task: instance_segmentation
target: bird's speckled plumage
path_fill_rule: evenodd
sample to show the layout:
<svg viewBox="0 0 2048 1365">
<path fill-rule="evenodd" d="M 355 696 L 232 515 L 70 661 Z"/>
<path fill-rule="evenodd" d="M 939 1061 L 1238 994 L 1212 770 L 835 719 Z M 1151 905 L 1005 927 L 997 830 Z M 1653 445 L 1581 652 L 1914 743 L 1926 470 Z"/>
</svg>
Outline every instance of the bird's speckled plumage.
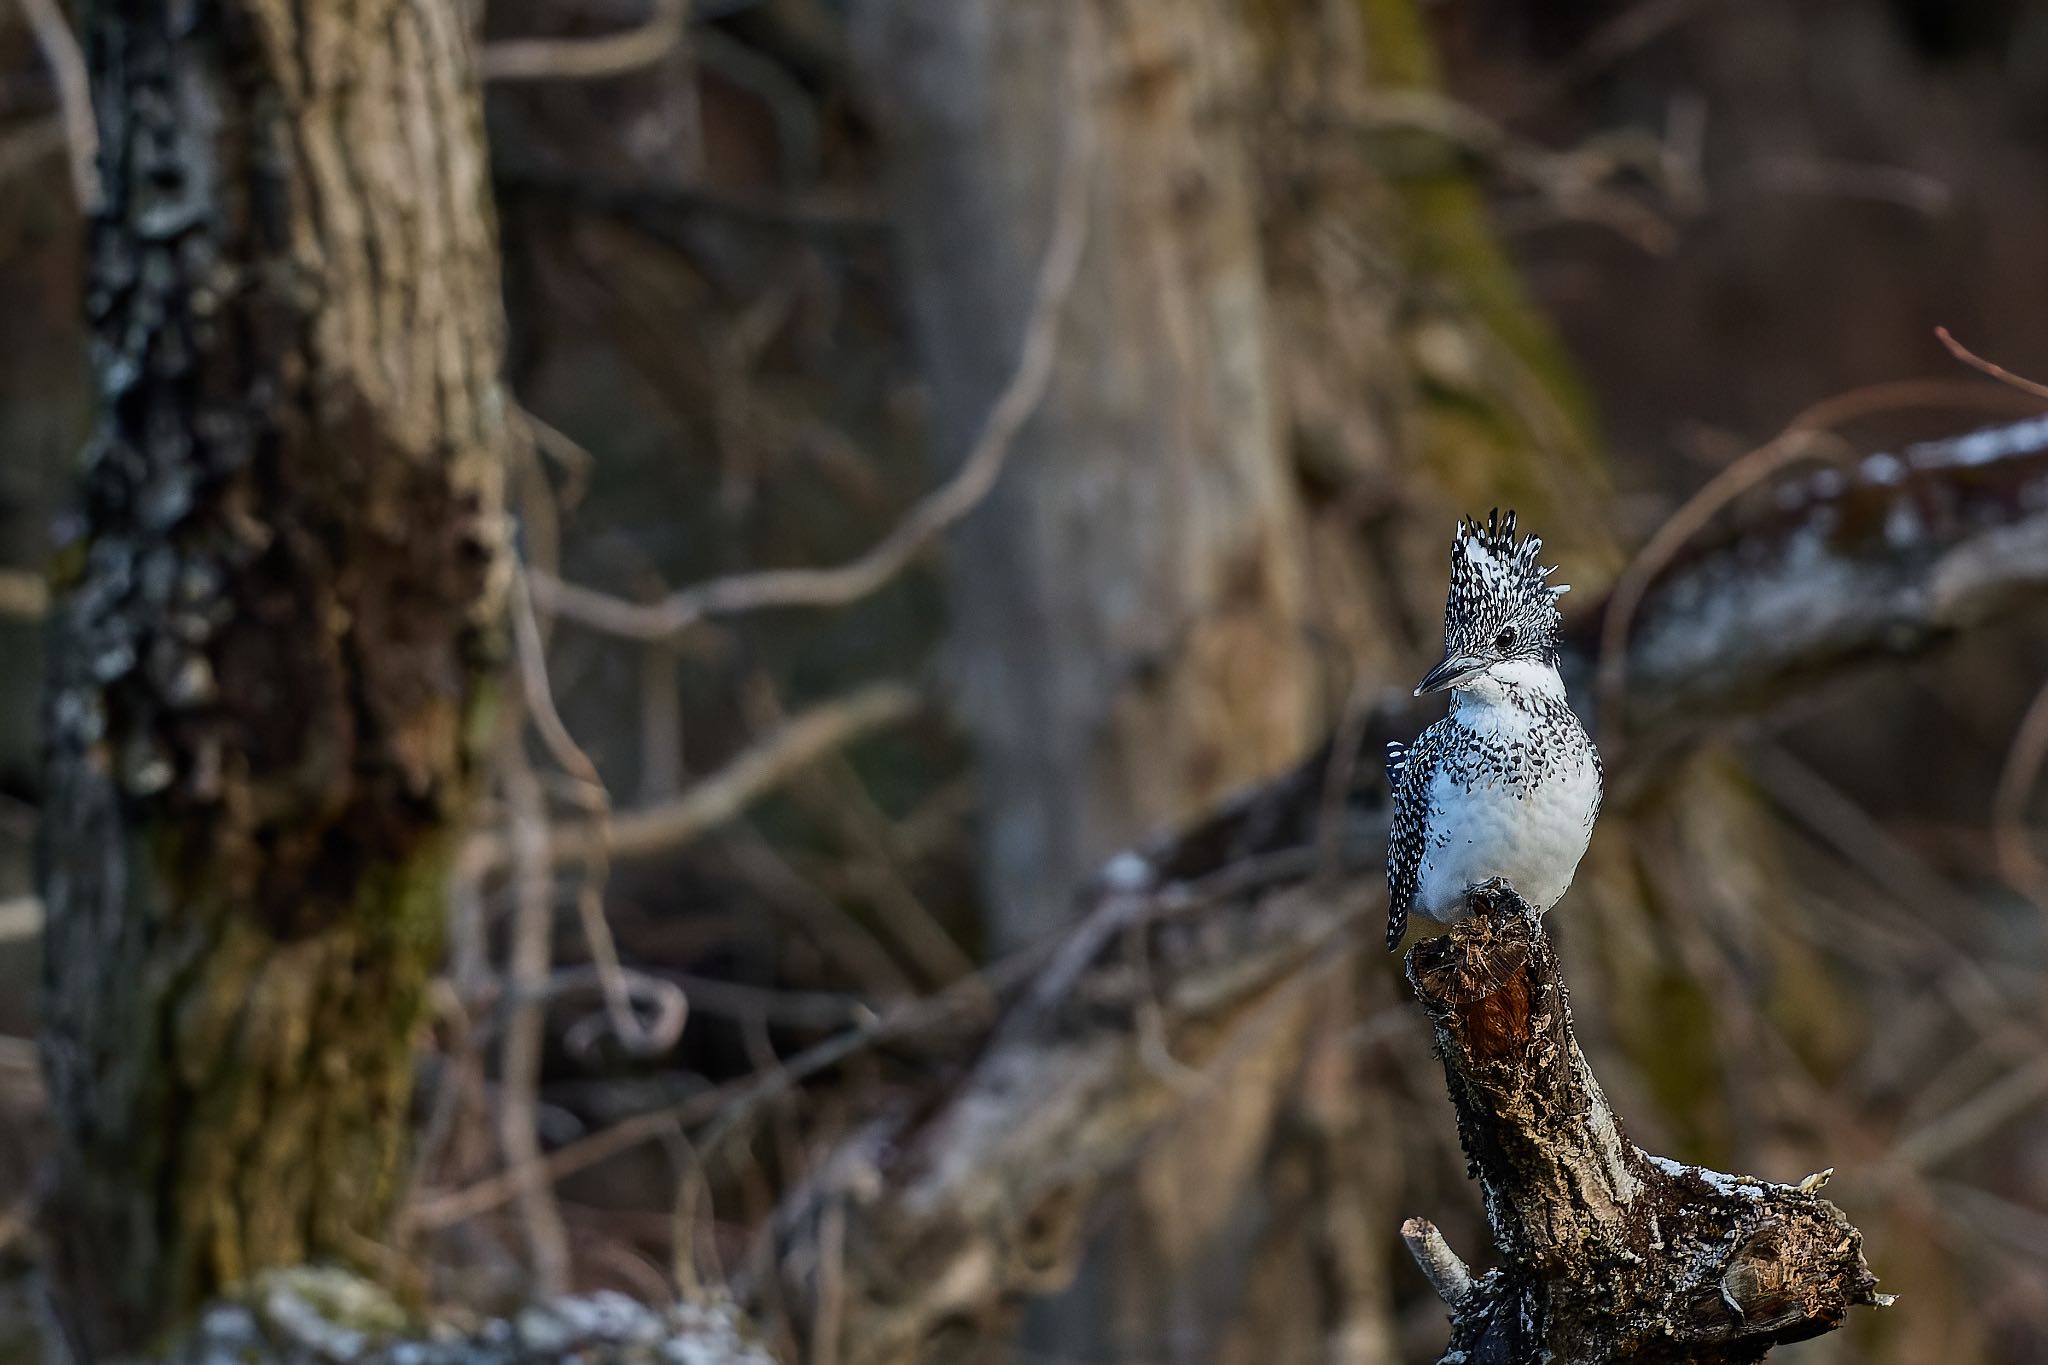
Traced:
<svg viewBox="0 0 2048 1365">
<path fill-rule="evenodd" d="M 1463 916 L 1468 889 L 1496 877 L 1509 881 L 1526 902 L 1545 911 L 1563 895 L 1586 848 L 1602 797 L 1599 755 L 1568 704 L 1557 668 L 1561 618 L 1555 601 L 1567 588 L 1546 581 L 1553 570 L 1538 565 L 1539 538 L 1515 538 L 1515 517 L 1496 513 L 1485 524 L 1463 521 L 1454 540 L 1445 622 L 1446 656 L 1424 685 L 1453 687 L 1450 715 L 1428 728 L 1412 746 L 1389 745 L 1387 769 L 1394 800 L 1387 866 L 1389 893 L 1388 947 L 1398 947 L 1412 913 L 1443 924 Z"/>
</svg>

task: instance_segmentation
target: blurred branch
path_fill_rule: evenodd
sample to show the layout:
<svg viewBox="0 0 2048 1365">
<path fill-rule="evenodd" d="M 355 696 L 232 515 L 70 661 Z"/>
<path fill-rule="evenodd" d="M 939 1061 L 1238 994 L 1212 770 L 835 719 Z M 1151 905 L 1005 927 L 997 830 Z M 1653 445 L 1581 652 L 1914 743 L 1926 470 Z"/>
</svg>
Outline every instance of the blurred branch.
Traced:
<svg viewBox="0 0 2048 1365">
<path fill-rule="evenodd" d="M 552 961 L 553 884 L 544 796 L 528 762 L 516 721 L 500 750 L 500 781 L 509 815 L 514 911 L 504 983 L 513 1003 L 499 1053 L 498 1140 L 509 1169 L 531 1172 L 536 1168 L 539 1152 L 537 1097 L 545 1039 L 546 990 Z M 543 1295 L 558 1296 L 569 1286 L 571 1264 L 567 1231 L 549 1182 L 528 1178 L 518 1184 L 516 1195 L 535 1287 Z"/>
<path fill-rule="evenodd" d="M 1891 1152 L 1894 1158 L 1911 1167 L 1927 1170 L 1979 1141 L 2010 1120 L 2048 1100 L 2048 1056 L 2039 1056 L 2027 1065 L 2001 1074 L 1993 1083 L 1900 1138 Z"/>
<path fill-rule="evenodd" d="M 412 1209 L 412 1225 L 424 1229 L 447 1227 L 499 1207 L 514 1197 L 525 1181 L 536 1178 L 560 1180 L 635 1147 L 713 1120 L 729 1128 L 757 1106 L 781 1095 L 799 1083 L 877 1045 L 956 1024 L 980 1011 L 989 993 L 1014 984 L 1042 961 L 1040 954 L 1023 954 L 983 970 L 975 979 L 954 982 L 939 991 L 866 1018 L 854 1026 L 788 1059 L 772 1070 L 731 1081 L 675 1104 L 638 1114 L 561 1147 L 523 1169 L 508 1169 L 468 1186 L 422 1197 Z"/>
<path fill-rule="evenodd" d="M 1679 210 L 1693 210 L 1703 197 L 1699 167 L 1650 133 L 1631 130 L 1598 134 L 1575 147 L 1559 151 L 1518 135 L 1476 108 L 1433 89 L 1378 90 L 1357 103 L 1358 115 L 1320 114 L 1316 119 L 1334 132 L 1371 135 L 1405 131 L 1427 135 L 1497 171 L 1508 180 L 1528 187 L 1550 220 L 1583 221 L 1603 225 L 1650 254 L 1666 254 L 1674 245 L 1675 233 L 1665 216 L 1641 197 L 1617 187 L 1631 181 L 1642 181 Z M 1530 218 L 1527 205 L 1505 205 L 1511 216 Z"/>
<path fill-rule="evenodd" d="M 1934 334 L 1954 357 L 1988 376 L 2034 397 L 2048 399 L 2048 386 L 2016 375 L 1996 364 L 1977 355 L 1955 339 L 1946 327 L 1937 326 Z"/>
<path fill-rule="evenodd" d="M 1717 0 L 1640 0 L 1602 23 L 1570 54 L 1546 73 L 1532 88 L 1514 102 L 1514 117 L 1526 117 L 1542 111 L 1570 90 L 1711 7 Z"/>
<path fill-rule="evenodd" d="M 59 109 L 69 154 L 74 193 L 81 212 L 89 216 L 99 211 L 102 189 L 97 171 L 98 137 L 85 60 L 76 36 L 56 0 L 19 0 L 40 52 L 49 68 L 58 93 Z"/>
<path fill-rule="evenodd" d="M 556 864 L 586 862 L 598 857 L 630 858 L 671 851 L 735 816 L 796 772 L 859 737 L 909 718 L 924 706 L 920 692 L 907 684 L 881 681 L 804 711 L 668 802 L 613 814 L 601 829 L 558 832 L 550 851 Z M 465 866 L 475 871 L 504 864 L 510 852 L 505 840 L 494 832 L 473 835 L 464 849 Z"/>
<path fill-rule="evenodd" d="M 1569 677 L 1591 656 L 1604 750 L 1614 759 L 1647 728 L 1677 739 L 1813 677 L 1878 654 L 1903 653 L 1987 618 L 2048 588 L 2048 419 L 2039 418 L 1889 453 L 1849 458 L 1853 449 L 1828 429 L 1859 416 L 1923 403 L 1916 384 L 1855 391 L 1802 413 L 1780 436 L 1729 467 L 1675 514 L 1625 569 L 1598 615 L 1598 642 L 1586 640 L 1583 620 L 1574 623 Z M 1704 535 L 1712 521 L 1744 492 L 1791 465 L 1824 452 L 1835 454 L 1834 465 L 1806 480 L 1781 483 L 1775 507 L 1736 521 L 1715 538 Z"/>
<path fill-rule="evenodd" d="M 662 60 L 681 45 L 688 30 L 689 0 L 653 0 L 650 16 L 639 28 L 595 38 L 501 40 L 483 46 L 477 65 L 484 81 L 566 80 L 614 77 L 640 70 Z"/>
<path fill-rule="evenodd" d="M 634 639 L 661 639 L 678 634 L 704 618 L 781 607 L 840 607 L 862 599 L 895 578 L 929 543 L 972 511 L 996 484 L 1017 435 L 1048 389 L 1057 352 L 1061 315 L 1080 263 L 1087 233 L 1087 178 L 1093 158 L 1082 142 L 1085 120 L 1075 120 L 1062 167 L 1054 221 L 1014 371 L 991 407 L 979 434 L 952 478 L 922 498 L 890 532 L 858 558 L 837 567 L 777 569 L 713 579 L 649 604 L 635 603 L 538 574 L 532 578 L 537 601 L 548 610 L 598 630 Z"/>
<path fill-rule="evenodd" d="M 510 604 L 516 655 L 521 679 L 521 694 L 534 727 L 560 768 L 573 780 L 576 798 L 590 816 L 590 828 L 577 897 L 579 921 L 601 983 L 608 1017 L 620 1042 L 635 1055 L 647 1055 L 665 1047 L 643 1026 L 632 1005 L 602 900 L 609 868 L 610 795 L 596 767 L 568 731 L 557 710 L 548 673 L 540 624 L 534 613 L 525 565 L 515 562 Z M 555 861 L 542 850 L 550 874 Z"/>
</svg>

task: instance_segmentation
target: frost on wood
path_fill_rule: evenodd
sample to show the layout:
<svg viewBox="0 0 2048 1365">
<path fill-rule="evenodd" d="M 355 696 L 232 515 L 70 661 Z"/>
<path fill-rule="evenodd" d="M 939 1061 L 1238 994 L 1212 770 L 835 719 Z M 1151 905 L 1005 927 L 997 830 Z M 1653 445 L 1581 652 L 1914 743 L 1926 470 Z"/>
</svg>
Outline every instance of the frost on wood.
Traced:
<svg viewBox="0 0 2048 1365">
<path fill-rule="evenodd" d="M 264 1274 L 244 1290 L 203 1310 L 192 1330 L 161 1358 L 167 1365 L 536 1365 L 571 1360 L 587 1365 L 773 1365 L 773 1357 L 747 1335 L 734 1310 L 724 1304 L 685 1304 L 657 1310 L 609 1291 L 530 1306 L 511 1319 L 491 1319 L 472 1329 L 414 1323 L 381 1287 L 341 1269 L 305 1267 Z"/>
<path fill-rule="evenodd" d="M 2048 580 L 2048 419 L 2035 419 L 1867 456 L 1850 467 L 1829 466 L 1776 485 L 1771 506 L 1733 517 L 1717 532 L 1704 535 L 1657 578 L 1637 614 L 1627 647 L 1629 726 L 1668 734 L 1757 707 L 1859 659 L 1908 653 L 2037 599 Z M 1588 617 L 1567 647 L 1567 678 L 1589 663 L 1597 621 Z M 1573 696 L 1584 706 L 1594 689 L 1574 685 Z"/>
<path fill-rule="evenodd" d="M 1403 1234 L 1451 1310 L 1452 1336 L 1443 1362 L 1749 1362 L 1775 1347 L 1839 1327 L 1851 1306 L 1885 1304 L 1861 1252 L 1861 1235 L 1819 1191 L 1825 1174 L 1788 1186 L 1717 1172 L 1647 1154 L 1628 1140 L 1576 1042 L 1557 959 L 1538 918 L 1511 892 L 1474 900 L 1474 918 L 1409 952 L 1407 974 L 1432 1024 L 1471 1174 L 1477 1179 L 1501 1266 L 1474 1280 L 1431 1225 L 1412 1219 Z"/>
</svg>

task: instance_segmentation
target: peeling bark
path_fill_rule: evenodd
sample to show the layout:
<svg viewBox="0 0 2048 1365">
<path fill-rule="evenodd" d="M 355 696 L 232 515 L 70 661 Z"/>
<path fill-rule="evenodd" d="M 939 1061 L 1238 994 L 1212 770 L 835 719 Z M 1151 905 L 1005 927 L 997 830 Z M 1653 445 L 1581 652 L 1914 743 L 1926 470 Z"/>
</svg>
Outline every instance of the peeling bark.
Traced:
<svg viewBox="0 0 2048 1365">
<path fill-rule="evenodd" d="M 1480 1189 L 1501 1267 L 1460 1284 L 1462 1262 L 1413 1222 L 1405 1230 L 1424 1270 L 1452 1310 L 1452 1338 L 1444 1362 L 1595 1364 L 1607 1362 L 1750 1362 L 1774 1347 L 1834 1330 L 1853 1306 L 1885 1304 L 1861 1253 L 1861 1234 L 1818 1191 L 1825 1173 L 1791 1187 L 1689 1166 L 1646 1153 L 1629 1141 L 1576 1042 L 1557 959 L 1538 916 L 1506 887 L 1473 896 L 1474 918 L 1410 950 L 1408 978 L 1432 1024 L 1465 1152 Z"/>
<path fill-rule="evenodd" d="M 499 383 L 502 319 L 470 38 L 457 7 L 430 0 L 308 6 L 253 0 L 197 6 L 102 0 L 86 12 L 107 201 L 94 223 L 87 298 L 101 406 L 83 462 L 79 532 L 59 558 L 46 723 L 44 1069 L 61 1136 L 46 1223 L 59 1321 L 79 1359 L 111 1358 L 137 1348 L 208 1296 L 270 1265 L 360 1254 L 385 1232 L 407 1133 L 414 1025 L 442 930 L 442 868 L 477 765 L 504 565 L 501 486 L 508 411 Z"/>
</svg>

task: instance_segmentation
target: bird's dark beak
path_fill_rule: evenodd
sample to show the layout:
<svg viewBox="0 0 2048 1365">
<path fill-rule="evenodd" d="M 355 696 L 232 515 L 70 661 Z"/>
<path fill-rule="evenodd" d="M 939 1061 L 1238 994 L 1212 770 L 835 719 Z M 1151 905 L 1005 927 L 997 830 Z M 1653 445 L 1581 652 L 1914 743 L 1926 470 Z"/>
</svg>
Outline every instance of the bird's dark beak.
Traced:
<svg viewBox="0 0 2048 1365">
<path fill-rule="evenodd" d="M 1487 661 L 1466 656 L 1448 656 L 1427 672 L 1416 688 L 1413 695 L 1418 697 L 1452 688 L 1487 667 Z"/>
</svg>

